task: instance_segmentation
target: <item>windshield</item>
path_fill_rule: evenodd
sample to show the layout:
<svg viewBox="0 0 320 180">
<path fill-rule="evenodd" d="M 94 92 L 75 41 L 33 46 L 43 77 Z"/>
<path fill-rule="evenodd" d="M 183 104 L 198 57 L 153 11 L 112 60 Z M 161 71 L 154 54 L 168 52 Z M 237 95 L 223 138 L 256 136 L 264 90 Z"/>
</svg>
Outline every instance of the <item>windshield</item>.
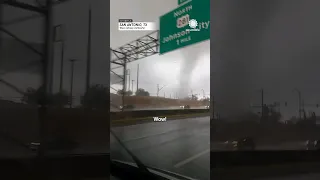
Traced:
<svg viewBox="0 0 320 180">
<path fill-rule="evenodd" d="M 137 165 L 134 160 L 132 156 L 126 150 L 122 145 L 125 145 L 124 141 L 116 138 L 118 138 L 119 137 L 115 137 L 114 134 L 110 133 L 110 145 L 112 148 L 110 150 L 111 159 L 120 160 L 131 163 Z M 121 141 L 119 142 L 118 140 L 119 140 Z M 121 143 L 123 144 L 120 144 Z"/>
<path fill-rule="evenodd" d="M 137 1 L 121 0 L 111 0 L 111 52 L 110 93 L 111 129 L 132 153 L 146 165 L 197 179 L 210 179 L 210 55 L 210 0 L 200 1 L 169 1 L 165 3 L 161 1 L 148 1 L 141 3 Z M 111 143 L 110 150 L 112 159 L 124 161 L 135 162 L 111 137 Z M 149 31 L 121 31 L 119 26 L 123 24 L 122 28 L 130 29 L 133 25 L 124 21 L 143 22 L 154 22 L 155 28 Z M 191 8 L 196 12 L 193 16 L 188 12 Z M 188 16 L 193 19 L 189 25 Z M 175 19 L 178 15 L 180 20 Z M 126 4 L 125 8 L 122 4 Z M 122 19 L 125 17 L 130 19 Z"/>
<path fill-rule="evenodd" d="M 198 179 L 209 179 L 210 155 L 209 151 L 210 145 L 209 146 L 210 136 L 209 117 L 200 117 L 196 118 L 188 118 L 181 120 L 174 120 L 164 123 L 150 123 L 121 127 L 113 127 L 112 129 L 126 147 L 147 166 L 158 168 Z M 134 163 L 135 162 L 132 158 L 111 134 L 110 143 L 111 149 L 110 151 L 111 159 Z"/>
</svg>

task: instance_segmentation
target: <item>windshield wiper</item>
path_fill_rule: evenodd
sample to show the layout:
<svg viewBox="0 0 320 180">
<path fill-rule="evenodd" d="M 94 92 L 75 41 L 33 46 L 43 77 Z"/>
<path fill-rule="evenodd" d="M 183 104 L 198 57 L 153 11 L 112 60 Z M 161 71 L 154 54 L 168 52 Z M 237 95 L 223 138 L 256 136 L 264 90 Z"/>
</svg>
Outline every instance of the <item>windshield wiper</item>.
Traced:
<svg viewBox="0 0 320 180">
<path fill-rule="evenodd" d="M 144 164 L 129 150 L 122 142 L 115 134 L 110 128 L 111 135 L 112 134 L 118 142 L 125 150 L 131 157 L 137 165 L 140 170 L 146 173 L 150 173 L 150 172 Z"/>
</svg>

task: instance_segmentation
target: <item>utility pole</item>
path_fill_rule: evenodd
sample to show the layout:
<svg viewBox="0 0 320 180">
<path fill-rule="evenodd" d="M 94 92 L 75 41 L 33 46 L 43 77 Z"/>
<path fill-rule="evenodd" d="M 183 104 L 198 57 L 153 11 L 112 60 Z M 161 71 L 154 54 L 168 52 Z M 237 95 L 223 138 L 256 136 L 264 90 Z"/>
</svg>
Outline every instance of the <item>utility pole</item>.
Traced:
<svg viewBox="0 0 320 180">
<path fill-rule="evenodd" d="M 91 5 L 89 8 L 89 12 L 88 29 L 87 50 L 87 65 L 86 72 L 87 70 L 86 75 L 86 92 L 88 92 L 90 87 L 90 83 L 91 69 Z"/>
<path fill-rule="evenodd" d="M 60 77 L 59 92 L 62 93 L 63 89 L 63 77 L 64 61 L 64 53 L 65 41 L 64 30 L 64 25 L 58 25 L 54 27 L 54 42 L 56 42 L 60 43 L 61 48 L 60 59 Z"/>
<path fill-rule="evenodd" d="M 306 116 L 305 107 L 304 100 L 302 100 L 302 104 L 301 107 L 302 105 L 301 110 L 304 114 L 303 113 L 304 117 L 303 119 L 306 120 Z"/>
<path fill-rule="evenodd" d="M 63 90 L 63 75 L 64 61 L 64 43 L 62 40 L 61 45 L 61 58 L 60 73 L 60 85 L 59 90 L 61 94 Z"/>
<path fill-rule="evenodd" d="M 123 87 L 122 92 L 123 90 L 122 95 L 122 106 L 124 107 L 125 103 L 125 96 L 127 79 L 126 77 L 127 75 L 127 66 L 126 57 L 125 55 L 125 60 L 123 70 Z M 124 111 L 124 108 L 123 109 L 122 107 L 121 111 Z"/>
<path fill-rule="evenodd" d="M 157 96 L 158 98 L 159 90 L 159 84 L 157 84 Z"/>
<path fill-rule="evenodd" d="M 74 73 L 74 64 L 76 60 L 74 59 L 70 59 L 71 65 L 71 74 L 70 79 L 71 77 L 70 82 L 70 105 L 69 103 L 70 107 L 71 108 L 72 108 L 73 102 L 73 87 Z"/>
<path fill-rule="evenodd" d="M 263 119 L 264 115 L 264 91 L 262 87 L 261 92 L 261 119 Z"/>
<path fill-rule="evenodd" d="M 164 94 L 164 99 L 166 96 L 165 95 L 165 91 Z"/>
<path fill-rule="evenodd" d="M 128 84 L 128 91 L 130 91 L 130 80 L 131 82 L 130 78 L 131 79 L 130 75 L 131 73 L 129 68 L 128 71 L 128 77 L 129 75 Z"/>
<path fill-rule="evenodd" d="M 203 89 L 202 88 L 203 94 L 203 98 L 205 98 L 205 93 Z"/>
<path fill-rule="evenodd" d="M 132 81 L 132 92 L 133 94 L 133 89 L 134 85 L 133 87 L 134 81 L 133 79 Z"/>
<path fill-rule="evenodd" d="M 166 86 L 164 85 L 163 87 L 159 88 L 159 84 L 157 84 L 157 98 L 159 96 L 159 92 Z"/>
<path fill-rule="evenodd" d="M 137 76 L 136 89 L 137 91 L 139 88 L 139 63 L 137 66 Z"/>
<path fill-rule="evenodd" d="M 299 103 L 298 107 L 299 113 L 299 120 L 301 120 L 302 118 L 301 110 L 302 112 L 301 105 L 301 91 L 296 88 L 292 91 L 296 91 L 298 94 L 298 102 L 299 100 L 298 104 Z"/>
</svg>

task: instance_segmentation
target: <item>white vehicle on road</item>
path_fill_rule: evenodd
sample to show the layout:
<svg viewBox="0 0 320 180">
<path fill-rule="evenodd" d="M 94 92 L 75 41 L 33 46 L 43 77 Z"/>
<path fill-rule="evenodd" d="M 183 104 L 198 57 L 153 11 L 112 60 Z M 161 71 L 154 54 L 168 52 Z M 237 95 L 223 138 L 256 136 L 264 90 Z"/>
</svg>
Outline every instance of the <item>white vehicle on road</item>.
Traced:
<svg viewBox="0 0 320 180">
<path fill-rule="evenodd" d="M 180 107 L 180 108 L 185 109 L 190 109 L 190 106 L 188 105 L 183 105 L 181 106 Z"/>
<path fill-rule="evenodd" d="M 305 144 L 306 148 L 306 150 L 320 150 L 320 140 L 307 140 Z"/>
</svg>

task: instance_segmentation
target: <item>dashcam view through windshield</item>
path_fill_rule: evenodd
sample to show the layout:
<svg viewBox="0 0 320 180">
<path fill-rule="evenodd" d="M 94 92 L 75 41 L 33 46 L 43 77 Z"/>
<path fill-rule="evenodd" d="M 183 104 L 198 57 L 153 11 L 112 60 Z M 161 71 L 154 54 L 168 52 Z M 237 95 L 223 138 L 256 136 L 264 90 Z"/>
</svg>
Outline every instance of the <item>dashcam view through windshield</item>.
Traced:
<svg viewBox="0 0 320 180">
<path fill-rule="evenodd" d="M 210 14 L 209 1 L 198 2 L 191 1 L 180 4 L 176 1 L 151 1 L 147 1 L 111 0 L 111 53 L 110 92 L 111 130 L 114 134 L 110 136 L 110 153 L 113 163 L 129 164 L 141 167 L 148 167 L 149 171 L 170 179 L 177 178 L 210 179 L 210 73 Z M 126 8 L 121 4 L 127 4 Z"/>
</svg>

